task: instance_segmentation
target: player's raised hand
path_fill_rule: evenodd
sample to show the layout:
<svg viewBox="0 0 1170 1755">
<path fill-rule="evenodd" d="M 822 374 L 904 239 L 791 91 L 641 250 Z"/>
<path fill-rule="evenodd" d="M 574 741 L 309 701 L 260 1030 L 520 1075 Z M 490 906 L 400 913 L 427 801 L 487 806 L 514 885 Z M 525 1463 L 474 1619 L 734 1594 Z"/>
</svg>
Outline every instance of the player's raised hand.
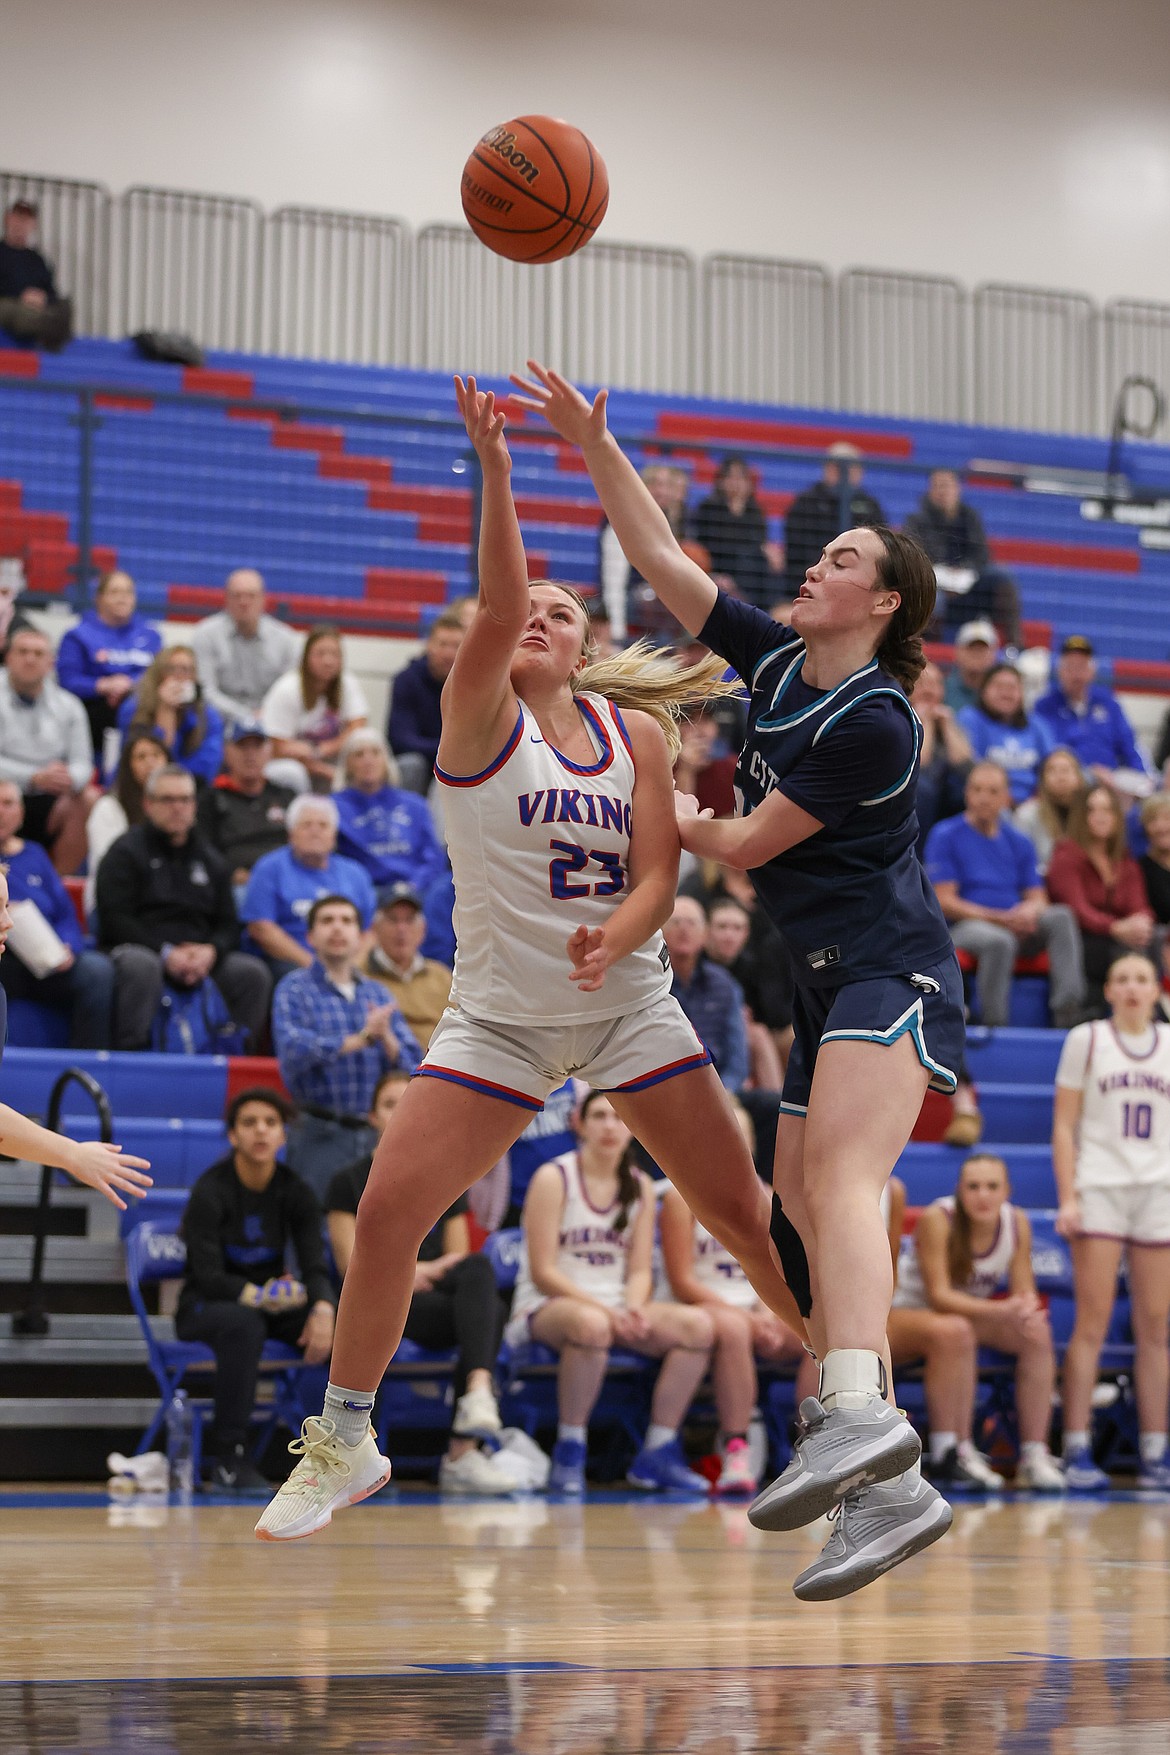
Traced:
<svg viewBox="0 0 1170 1755">
<path fill-rule="evenodd" d="M 605 927 L 591 929 L 583 925 L 577 927 L 565 944 L 572 967 L 569 979 L 578 985 L 581 991 L 592 992 L 599 990 L 604 982 L 605 974 L 613 959 L 605 940 Z"/>
<path fill-rule="evenodd" d="M 73 1142 L 68 1163 L 62 1166 L 75 1180 L 100 1192 L 119 1209 L 126 1210 L 126 1201 L 119 1197 L 118 1189 L 138 1199 L 153 1184 L 152 1177 L 142 1173 L 149 1169 L 149 1161 L 123 1152 L 116 1144 L 94 1141 L 90 1142 Z"/>
<path fill-rule="evenodd" d="M 510 470 L 511 461 L 504 433 L 507 415 L 496 406 L 494 391 L 483 392 L 479 390 L 474 376 L 469 376 L 465 384 L 461 377 L 455 376 L 454 381 L 457 404 L 465 422 L 466 429 L 482 465 Z"/>
<path fill-rule="evenodd" d="M 541 414 L 560 436 L 584 450 L 598 444 L 605 438 L 607 430 L 606 414 L 607 390 L 599 389 L 591 405 L 577 388 L 555 372 L 530 359 L 527 363 L 531 378 L 511 374 L 511 382 L 523 393 L 512 398 L 519 406 Z"/>
</svg>

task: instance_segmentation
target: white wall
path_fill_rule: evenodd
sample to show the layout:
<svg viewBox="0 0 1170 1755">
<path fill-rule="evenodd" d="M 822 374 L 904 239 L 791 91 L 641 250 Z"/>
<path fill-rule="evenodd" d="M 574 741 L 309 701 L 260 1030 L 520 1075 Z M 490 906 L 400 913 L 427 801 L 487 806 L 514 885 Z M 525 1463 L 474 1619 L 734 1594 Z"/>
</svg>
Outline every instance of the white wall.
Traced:
<svg viewBox="0 0 1170 1755">
<path fill-rule="evenodd" d="M 722 250 L 950 274 L 970 285 L 988 278 L 1081 289 L 1095 295 L 1170 299 L 1170 5 L 1164 0 L 526 0 L 519 6 L 495 0 L 2 0 L 0 7 L 0 166 L 99 180 L 115 191 L 137 181 L 252 196 L 268 207 L 297 202 L 393 214 L 413 224 L 459 219 L 459 171 L 472 144 L 490 124 L 526 110 L 565 115 L 588 131 L 607 159 L 613 192 L 604 236 L 686 246 L 698 254 Z"/>
</svg>

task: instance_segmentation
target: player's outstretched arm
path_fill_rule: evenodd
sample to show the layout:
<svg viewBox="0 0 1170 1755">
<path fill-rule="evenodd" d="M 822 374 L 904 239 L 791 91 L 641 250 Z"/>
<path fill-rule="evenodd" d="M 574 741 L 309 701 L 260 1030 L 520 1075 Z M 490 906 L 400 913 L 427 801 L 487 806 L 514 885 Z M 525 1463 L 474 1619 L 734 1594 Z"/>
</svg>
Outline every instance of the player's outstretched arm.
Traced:
<svg viewBox="0 0 1170 1755">
<path fill-rule="evenodd" d="M 776 790 L 747 817 L 714 819 L 709 812 L 700 812 L 697 800 L 691 794 L 675 793 L 674 805 L 682 847 L 699 858 L 712 860 L 739 870 L 752 870 L 820 831 L 824 824 Z"/>
<path fill-rule="evenodd" d="M 124 1210 L 126 1206 L 118 1191 L 137 1197 L 152 1185 L 152 1178 L 142 1173 L 149 1169 L 149 1161 L 123 1153 L 117 1145 L 98 1142 L 76 1142 L 43 1127 L 6 1105 L 0 1104 L 0 1151 L 11 1157 L 26 1159 L 61 1169 L 83 1184 L 97 1189 L 118 1208 Z"/>
<path fill-rule="evenodd" d="M 506 415 L 497 407 L 493 393 L 479 391 L 474 377 L 454 379 L 456 399 L 480 463 L 483 482 L 479 544 L 479 594 L 477 608 L 443 691 L 443 731 L 439 753 L 440 764 L 458 775 L 493 757 L 510 732 L 518 709 L 508 679 L 515 648 L 529 613 L 527 564 L 510 485 L 511 461 L 505 436 Z"/>
<path fill-rule="evenodd" d="M 636 775 L 631 803 L 633 828 L 630 839 L 628 890 L 603 928 L 578 927 L 566 944 L 572 966 L 570 977 L 584 992 L 600 989 L 608 968 L 647 941 L 669 918 L 674 906 L 680 849 L 673 808 L 673 786 L 669 754 L 662 731 L 648 714 L 629 710 L 623 715 L 633 751 Z"/>
<path fill-rule="evenodd" d="M 591 405 L 571 383 L 533 360 L 527 361 L 532 378 L 513 375 L 512 382 L 522 394 L 515 398 L 519 405 L 543 414 L 559 435 L 579 447 L 607 517 L 626 556 L 675 618 L 693 635 L 700 633 L 718 596 L 714 582 L 681 550 L 665 516 L 606 426 L 607 391 L 601 389 Z"/>
</svg>

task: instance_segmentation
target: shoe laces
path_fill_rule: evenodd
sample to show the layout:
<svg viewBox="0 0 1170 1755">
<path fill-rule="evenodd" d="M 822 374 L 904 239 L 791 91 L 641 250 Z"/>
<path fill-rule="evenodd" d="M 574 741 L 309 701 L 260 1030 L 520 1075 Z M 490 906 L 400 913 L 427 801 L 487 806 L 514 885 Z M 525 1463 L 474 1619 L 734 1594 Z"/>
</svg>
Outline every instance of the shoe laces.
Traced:
<svg viewBox="0 0 1170 1755">
<path fill-rule="evenodd" d="M 290 1454 L 298 1457 L 311 1468 L 332 1470 L 345 1476 L 351 1472 L 351 1465 L 337 1453 L 336 1429 L 332 1421 L 311 1417 L 304 1421 L 300 1438 L 291 1441 L 288 1448 Z M 286 1490 L 308 1492 L 314 1489 L 302 1475 L 299 1480 L 300 1468 L 299 1463 L 286 1483 Z"/>
</svg>

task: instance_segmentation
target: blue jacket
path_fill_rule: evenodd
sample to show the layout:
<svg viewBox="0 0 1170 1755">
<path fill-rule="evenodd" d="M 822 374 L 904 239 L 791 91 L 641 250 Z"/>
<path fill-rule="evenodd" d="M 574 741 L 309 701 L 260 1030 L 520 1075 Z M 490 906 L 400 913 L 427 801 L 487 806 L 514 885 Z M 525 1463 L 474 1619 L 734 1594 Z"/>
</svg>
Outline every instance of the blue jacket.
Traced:
<svg viewBox="0 0 1170 1755">
<path fill-rule="evenodd" d="M 427 802 L 420 795 L 387 786 L 372 795 L 351 787 L 333 794 L 340 818 L 337 850 L 365 867 L 378 890 L 400 881 L 407 881 L 422 894 L 447 863 Z"/>
<path fill-rule="evenodd" d="M 685 984 L 678 972 L 674 971 L 671 990 L 711 1058 L 722 1083 L 729 1091 L 737 1092 L 747 1083 L 749 1060 L 746 1027 L 743 1014 L 744 998 L 738 983 L 728 970 L 701 953 L 690 981 Z"/>
<path fill-rule="evenodd" d="M 163 638 L 157 629 L 138 614 L 122 627 L 110 627 L 92 607 L 62 638 L 57 655 L 57 675 L 61 686 L 82 699 L 94 698 L 97 680 L 115 675 L 128 675 L 136 684 L 161 647 Z"/>
<path fill-rule="evenodd" d="M 314 901 L 325 895 L 339 895 L 355 902 L 364 929 L 371 924 L 376 898 L 368 875 L 363 866 L 335 852 L 322 869 L 305 866 L 287 845 L 262 856 L 252 869 L 240 908 L 240 917 L 245 924 L 260 920 L 273 921 L 300 944 L 307 947 L 307 916 Z"/>
<path fill-rule="evenodd" d="M 968 734 L 976 759 L 996 762 L 1008 772 L 1013 807 L 1021 803 L 1034 793 L 1039 765 L 1054 746 L 1053 738 L 1045 723 L 1034 717 L 1023 727 L 1008 726 L 991 718 L 978 706 L 962 708 L 956 716 L 958 725 Z"/>
<path fill-rule="evenodd" d="M 397 753 L 420 753 L 433 763 L 436 755 L 442 726 L 440 705 L 443 683 L 433 677 L 423 653 L 400 670 L 393 679 L 387 729 L 387 737 L 391 750 Z"/>
<path fill-rule="evenodd" d="M 224 741 L 224 722 L 217 710 L 204 699 L 205 732 L 202 742 L 187 754 L 183 753 L 186 740 L 197 718 L 194 707 L 187 708 L 180 720 L 173 744 L 169 743 L 161 728 L 154 726 L 149 728 L 168 748 L 172 761 L 185 768 L 198 781 L 210 784 L 219 774 L 222 764 Z M 116 724 L 125 741 L 136 710 L 136 696 L 129 695 L 118 709 Z M 112 775 L 106 775 L 106 785 L 111 783 Z"/>
<path fill-rule="evenodd" d="M 43 847 L 27 840 L 21 851 L 6 859 L 9 893 L 12 901 L 32 900 L 75 956 L 80 955 L 85 947 L 74 904 Z"/>
<path fill-rule="evenodd" d="M 1033 713 L 1048 728 L 1055 744 L 1069 747 L 1086 768 L 1099 765 L 1109 769 L 1129 768 L 1148 773 L 1148 766 L 1138 747 L 1132 730 L 1120 704 L 1110 690 L 1099 684 L 1090 684 L 1083 712 L 1070 704 L 1057 683 L 1034 704 Z"/>
</svg>

